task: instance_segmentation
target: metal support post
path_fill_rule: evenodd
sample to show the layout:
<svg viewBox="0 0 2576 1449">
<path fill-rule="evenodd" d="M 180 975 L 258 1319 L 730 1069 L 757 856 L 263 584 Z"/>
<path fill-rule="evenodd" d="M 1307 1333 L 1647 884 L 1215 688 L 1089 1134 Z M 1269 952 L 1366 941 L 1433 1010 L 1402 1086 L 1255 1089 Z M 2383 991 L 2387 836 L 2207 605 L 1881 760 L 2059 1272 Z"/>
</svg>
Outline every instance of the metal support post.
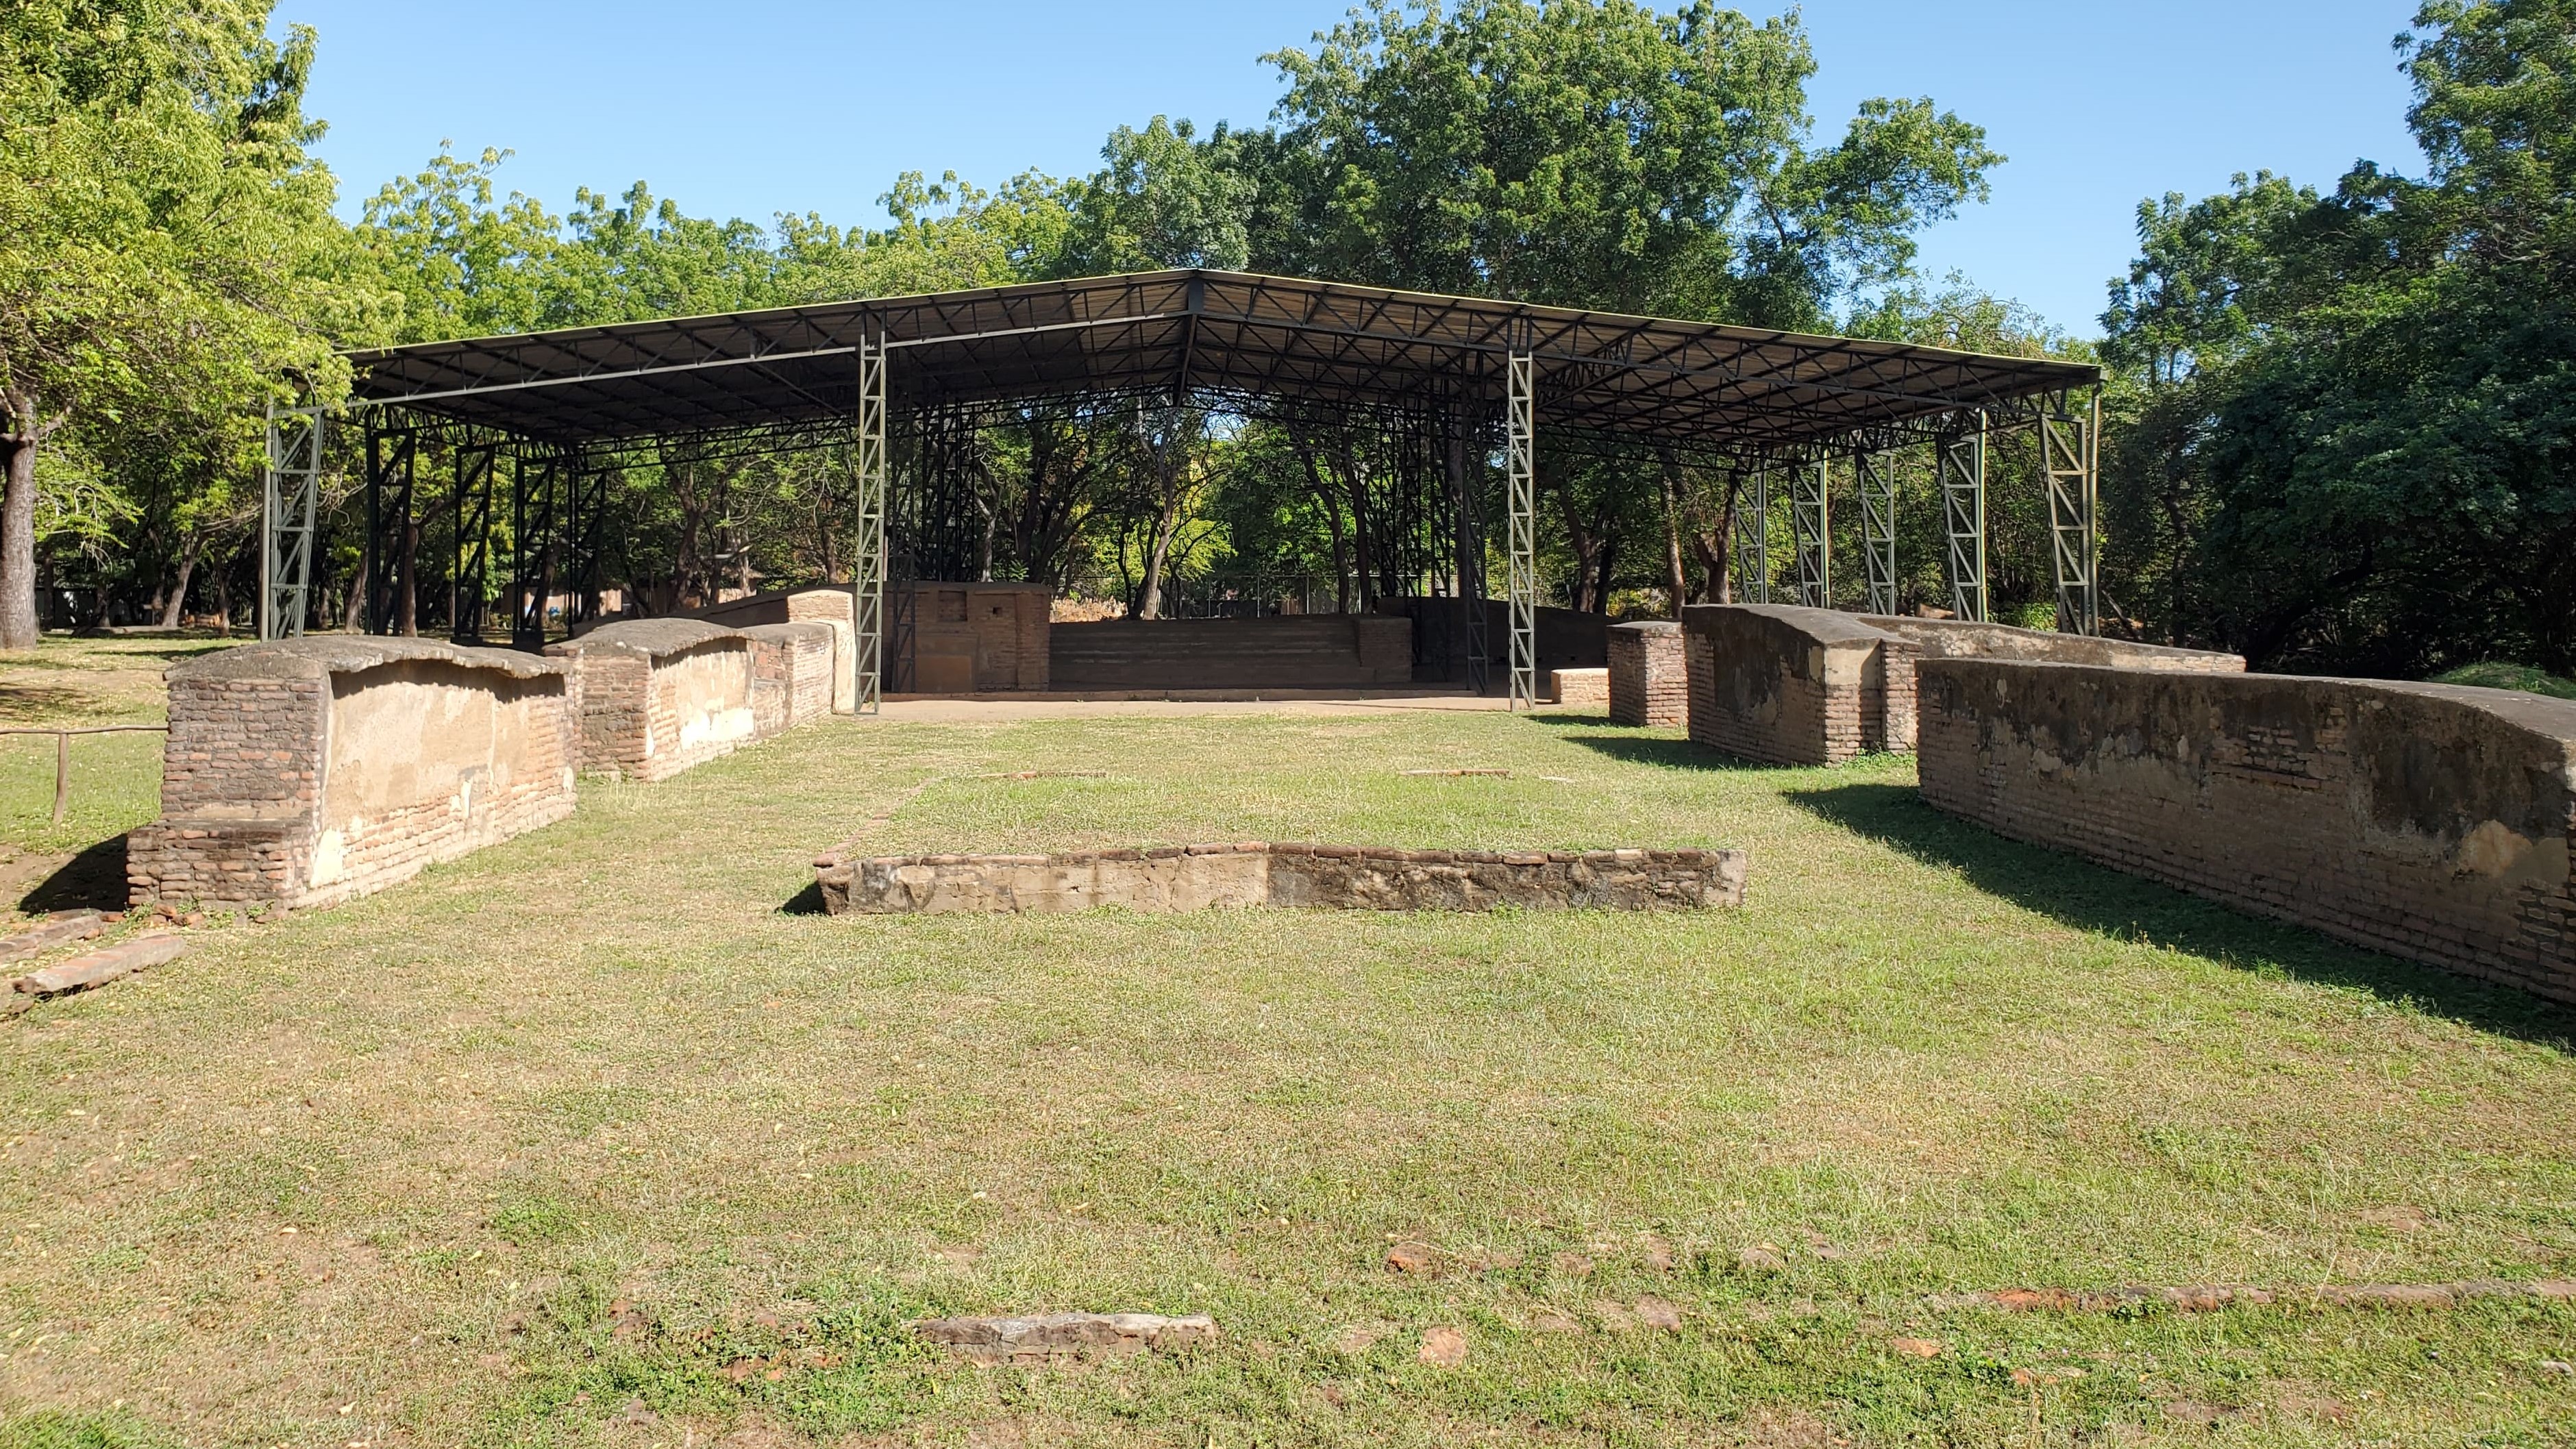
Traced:
<svg viewBox="0 0 2576 1449">
<path fill-rule="evenodd" d="M 1770 603 L 1770 554 L 1769 541 L 1770 501 L 1767 465 L 1755 469 L 1752 479 L 1751 505 L 1748 509 L 1742 496 L 1738 496 L 1733 544 L 1735 556 L 1736 586 L 1735 596 L 1740 602 Z"/>
<path fill-rule="evenodd" d="M 1506 440 L 1508 485 L 1507 588 L 1510 617 L 1510 708 L 1535 709 L 1536 676 L 1535 621 L 1537 590 L 1535 554 L 1535 363 L 1532 354 L 1515 352 L 1507 358 Z"/>
<path fill-rule="evenodd" d="M 1947 567 L 1954 617 L 1967 622 L 1990 622 L 1987 565 L 1986 465 L 1988 423 L 1985 411 L 1977 410 L 1975 431 L 1941 441 L 1938 446 L 1947 546 Z"/>
<path fill-rule="evenodd" d="M 1897 455 L 1891 451 L 1865 451 L 1856 456 L 1857 490 L 1862 513 L 1864 566 L 1867 591 L 1866 613 L 1892 616 L 1897 610 L 1897 583 L 1895 518 Z"/>
<path fill-rule="evenodd" d="M 367 519 L 365 632 L 376 635 L 399 634 L 406 589 L 417 586 L 405 565 L 412 520 L 417 457 L 417 434 L 409 429 L 386 430 L 370 424 L 366 446 L 366 515 Z"/>
<path fill-rule="evenodd" d="M 1453 409 L 1440 414 L 1446 481 L 1452 510 L 1454 558 L 1467 679 L 1470 690 L 1481 696 L 1488 688 L 1490 652 L 1487 614 L 1488 588 L 1485 567 L 1485 540 L 1480 481 L 1474 474 L 1483 472 L 1483 460 L 1471 462 L 1468 418 Z"/>
<path fill-rule="evenodd" d="M 1803 607 L 1830 608 L 1830 499 L 1832 468 L 1830 457 L 1820 457 L 1810 464 L 1792 468 L 1790 509 L 1795 551 L 1795 602 Z"/>
<path fill-rule="evenodd" d="M 531 457 L 525 445 L 514 451 L 512 610 L 512 646 L 525 651 L 541 651 L 545 644 L 546 602 L 552 588 L 555 558 L 557 483 L 566 461 L 550 449 Z"/>
<path fill-rule="evenodd" d="M 887 452 L 886 351 L 882 338 L 864 340 L 857 354 L 859 382 L 854 432 L 857 537 L 853 553 L 852 584 L 853 661 L 855 713 L 873 716 L 881 711 L 883 693 L 888 462 Z"/>
<path fill-rule="evenodd" d="M 570 473 L 564 536 L 568 556 L 564 572 L 569 599 L 565 623 L 569 625 L 594 621 L 601 616 L 606 503 L 612 469 L 593 459 L 584 459 Z"/>
<path fill-rule="evenodd" d="M 2041 413 L 2039 429 L 2050 511 L 2059 630 L 2088 636 L 2099 633 L 2098 597 L 2096 576 L 2095 501 L 2096 428 L 2092 419 L 2072 415 L 2061 407 Z"/>
<path fill-rule="evenodd" d="M 318 407 L 281 411 L 271 404 L 267 414 L 260 569 L 259 637 L 267 641 L 304 634 L 318 514 L 319 480 L 325 437 L 325 415 Z"/>
<path fill-rule="evenodd" d="M 455 530 L 450 609 L 451 639 L 458 644 L 481 645 L 489 594 L 489 533 L 493 479 L 499 451 L 497 442 L 461 444 L 456 451 L 454 501 Z"/>
</svg>

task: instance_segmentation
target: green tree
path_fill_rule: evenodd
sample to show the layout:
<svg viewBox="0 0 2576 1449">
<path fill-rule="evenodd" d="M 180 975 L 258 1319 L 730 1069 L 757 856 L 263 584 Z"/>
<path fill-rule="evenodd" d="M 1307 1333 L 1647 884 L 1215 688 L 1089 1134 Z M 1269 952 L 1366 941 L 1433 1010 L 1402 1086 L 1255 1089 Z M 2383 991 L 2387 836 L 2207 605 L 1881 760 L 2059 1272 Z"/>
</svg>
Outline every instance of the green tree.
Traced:
<svg viewBox="0 0 2576 1449">
<path fill-rule="evenodd" d="M 2105 354 L 2122 370 L 2106 464 L 2113 564 L 2137 581 L 2152 627 L 2168 637 L 2227 643 L 2262 664 L 2413 676 L 2499 654 L 2563 672 L 2576 665 L 2576 335 L 2576 195 L 2568 169 L 2576 135 L 2576 0 L 2438 0 L 2398 42 L 2416 85 L 2409 121 L 2432 165 L 2420 181 L 2361 164 L 2324 196 L 2263 176 L 2203 202 L 2141 208 L 2141 255 L 2106 316 Z"/>
<path fill-rule="evenodd" d="M 327 396 L 341 384 L 332 342 L 378 332 L 385 311 L 372 289 L 349 280 L 344 235 L 330 214 L 333 180 L 304 150 L 319 132 L 301 116 L 301 96 L 313 55 L 313 33 L 299 27 L 282 44 L 268 38 L 266 0 L 18 0 L 0 17 L 0 295 L 0 455 L 8 479 L 0 508 L 0 648 L 29 648 L 37 638 L 35 548 L 39 449 L 64 428 L 120 429 L 153 412 L 194 416 L 218 434 L 243 435 L 236 420 L 300 382 Z M 239 469 L 240 455 L 216 452 L 214 469 Z"/>
</svg>

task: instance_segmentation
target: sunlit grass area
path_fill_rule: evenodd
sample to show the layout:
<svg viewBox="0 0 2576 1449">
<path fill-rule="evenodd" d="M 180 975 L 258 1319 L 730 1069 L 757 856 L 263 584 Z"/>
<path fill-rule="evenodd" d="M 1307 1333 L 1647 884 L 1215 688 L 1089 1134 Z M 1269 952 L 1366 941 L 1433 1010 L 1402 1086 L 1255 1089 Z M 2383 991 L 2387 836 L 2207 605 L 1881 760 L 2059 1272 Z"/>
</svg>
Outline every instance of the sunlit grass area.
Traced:
<svg viewBox="0 0 2576 1449">
<path fill-rule="evenodd" d="M 1146 1444 L 2565 1444 L 2576 1405 L 2576 1305 L 2501 1299 L 2427 1313 L 2272 1308 L 2073 1317 L 1946 1306 L 1943 1294 L 2020 1286 L 2525 1280 L 2576 1275 L 2576 1018 L 1995 838 L 1922 807 L 1902 759 L 1824 771 L 1758 769 L 1593 718 L 1388 712 L 934 726 L 832 721 L 655 786 L 587 784 L 578 816 L 337 911 L 203 929 L 184 961 L 0 1026 L 0 1446 L 83 1432 L 107 1443 L 219 1445 Z M 1235 914 L 841 919 L 811 913 L 811 857 L 859 832 L 885 850 L 1071 847 L 1271 838 L 1424 846 L 1722 845 L 1752 852 L 1748 906 L 1692 916 Z M 1034 1370 L 966 1368 L 920 1348 L 902 1326 L 924 1316 L 1082 1309 L 1213 1313 L 1224 1338 L 1196 1354 Z M 1420 1361 L 1431 1328 L 1463 1333 L 1459 1366 Z M 1394 1242 L 1427 1246 L 1429 1272 L 1389 1271 Z"/>
<path fill-rule="evenodd" d="M 2513 690 L 2559 698 L 2576 699 L 2576 682 L 2530 666 L 2499 662 L 2482 662 L 2461 667 L 2436 676 L 2432 682 Z"/>
</svg>

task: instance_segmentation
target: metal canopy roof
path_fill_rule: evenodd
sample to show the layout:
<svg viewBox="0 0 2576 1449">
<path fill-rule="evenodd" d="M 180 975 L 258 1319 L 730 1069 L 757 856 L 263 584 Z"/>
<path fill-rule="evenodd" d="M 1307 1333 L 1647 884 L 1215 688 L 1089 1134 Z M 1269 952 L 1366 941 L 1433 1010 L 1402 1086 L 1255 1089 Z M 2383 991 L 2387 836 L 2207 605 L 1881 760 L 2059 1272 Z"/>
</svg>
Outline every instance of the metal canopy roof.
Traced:
<svg viewBox="0 0 2576 1449">
<path fill-rule="evenodd" d="M 425 344 L 357 353 L 355 400 L 566 445 L 849 420 L 857 410 L 857 352 L 864 343 L 885 345 L 891 405 L 1022 401 L 1087 394 L 1199 391 L 1361 408 L 1501 405 L 1505 357 L 1519 351 L 1534 356 L 1540 423 L 1752 456 L 1793 454 L 1859 432 L 1917 426 L 2099 382 L 2091 365 L 1216 271 L 1176 270 Z"/>
</svg>

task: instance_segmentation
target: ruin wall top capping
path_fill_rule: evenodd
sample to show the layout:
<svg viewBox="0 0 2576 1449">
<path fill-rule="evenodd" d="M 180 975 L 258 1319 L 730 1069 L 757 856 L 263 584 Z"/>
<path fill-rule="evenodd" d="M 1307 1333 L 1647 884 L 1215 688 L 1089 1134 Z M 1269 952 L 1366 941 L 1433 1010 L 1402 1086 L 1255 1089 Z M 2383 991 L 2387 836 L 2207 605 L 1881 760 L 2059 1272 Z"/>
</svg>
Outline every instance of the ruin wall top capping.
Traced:
<svg viewBox="0 0 2576 1449">
<path fill-rule="evenodd" d="M 2457 711 L 2487 719 L 2529 738 L 2544 754 L 2561 757 L 2576 786 L 2576 701 L 2484 687 L 2344 677 L 2221 672 L 2204 676 L 2185 675 L 2171 682 L 2189 687 L 2227 690 L 2247 699 L 2284 699 L 2307 694 L 2338 694 L 2357 699 L 2418 700 L 2438 713 Z M 2143 672 L 2099 665 L 2027 660 L 1959 658 L 1924 659 L 1918 667 L 1924 671 L 1996 672 L 2002 676 L 2080 681 L 2089 676 L 2131 680 Z"/>
<path fill-rule="evenodd" d="M 1931 657 L 1988 657 L 2080 665 L 2100 665 L 2242 673 L 2246 662 L 2240 655 L 1968 620 L 1862 614 L 1857 616 L 1870 626 L 1909 640 Z"/>
<path fill-rule="evenodd" d="M 1792 628 L 1823 644 L 1875 644 L 1898 637 L 1861 621 L 1860 616 L 1836 610 L 1786 605 L 1734 604 L 1691 606 L 1684 609 L 1684 628 L 1691 633 L 1709 633 L 1721 627 L 1721 621 L 1730 616 L 1757 618 Z"/>
<path fill-rule="evenodd" d="M 318 679 L 412 661 L 426 661 L 499 672 L 520 680 L 568 674 L 568 663 L 510 649 L 460 646 L 432 639 L 349 635 L 319 635 L 238 646 L 177 663 L 166 674 L 172 683 L 207 680 Z"/>
<path fill-rule="evenodd" d="M 1641 634 L 1678 634 L 1683 627 L 1678 621 L 1662 620 L 1647 620 L 1613 624 L 1611 628 Z"/>
<path fill-rule="evenodd" d="M 614 649 L 642 654 L 654 660 L 682 653 L 710 642 L 740 637 L 740 631 L 693 618 L 655 618 L 621 621 L 600 626 L 576 638 L 547 646 L 547 654 L 573 655 L 593 650 Z"/>
</svg>

